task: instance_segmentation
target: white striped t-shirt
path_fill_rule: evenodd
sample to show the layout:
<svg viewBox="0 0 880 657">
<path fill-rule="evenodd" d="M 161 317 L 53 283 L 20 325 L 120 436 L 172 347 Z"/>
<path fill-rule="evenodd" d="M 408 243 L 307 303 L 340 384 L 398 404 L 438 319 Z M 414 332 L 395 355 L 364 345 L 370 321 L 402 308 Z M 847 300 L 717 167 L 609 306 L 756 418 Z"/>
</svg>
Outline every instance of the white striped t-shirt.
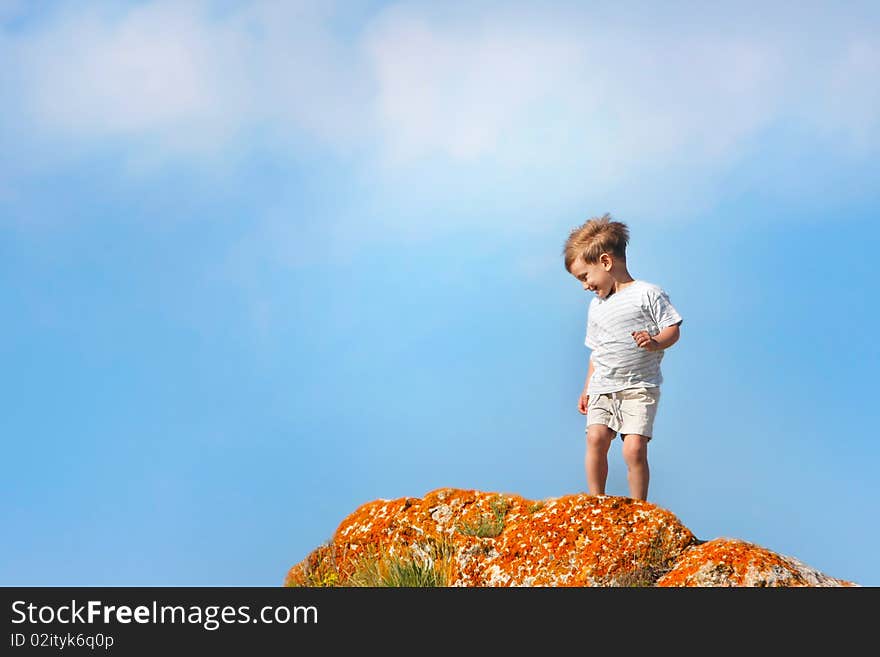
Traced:
<svg viewBox="0 0 880 657">
<path fill-rule="evenodd" d="M 656 285 L 638 279 L 603 300 L 594 296 L 589 305 L 585 345 L 590 349 L 594 370 L 588 385 L 588 395 L 613 392 L 629 388 L 660 386 L 663 380 L 660 366 L 665 350 L 651 351 L 638 347 L 632 336 L 633 331 L 647 330 L 652 337 L 665 328 L 683 321 L 664 290 Z"/>
</svg>

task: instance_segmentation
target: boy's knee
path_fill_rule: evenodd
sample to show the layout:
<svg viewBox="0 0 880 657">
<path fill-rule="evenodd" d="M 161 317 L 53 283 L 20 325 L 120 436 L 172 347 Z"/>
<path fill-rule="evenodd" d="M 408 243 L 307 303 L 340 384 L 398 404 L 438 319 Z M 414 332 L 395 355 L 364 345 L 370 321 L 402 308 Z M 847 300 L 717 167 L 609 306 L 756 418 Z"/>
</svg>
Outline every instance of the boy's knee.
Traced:
<svg viewBox="0 0 880 657">
<path fill-rule="evenodd" d="M 616 434 L 615 432 L 605 425 L 596 424 L 588 426 L 586 438 L 588 446 L 594 448 L 601 448 L 607 450 Z"/>
<path fill-rule="evenodd" d="M 629 463 L 635 463 L 647 461 L 647 450 L 649 438 L 644 436 L 630 434 L 625 437 L 622 448 L 624 459 Z"/>
</svg>

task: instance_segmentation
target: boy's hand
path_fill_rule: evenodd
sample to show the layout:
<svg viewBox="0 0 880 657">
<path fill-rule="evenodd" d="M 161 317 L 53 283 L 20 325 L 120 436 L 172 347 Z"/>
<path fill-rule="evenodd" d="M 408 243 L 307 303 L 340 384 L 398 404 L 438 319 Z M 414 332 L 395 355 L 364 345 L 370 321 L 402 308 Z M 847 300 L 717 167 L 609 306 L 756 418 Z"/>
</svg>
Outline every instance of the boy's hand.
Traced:
<svg viewBox="0 0 880 657">
<path fill-rule="evenodd" d="M 631 334 L 639 348 L 643 348 L 649 351 L 656 351 L 660 350 L 660 346 L 647 331 L 635 331 Z"/>
<path fill-rule="evenodd" d="M 580 413 L 586 415 L 589 401 L 589 396 L 585 389 L 581 394 L 578 401 L 578 409 Z"/>
</svg>

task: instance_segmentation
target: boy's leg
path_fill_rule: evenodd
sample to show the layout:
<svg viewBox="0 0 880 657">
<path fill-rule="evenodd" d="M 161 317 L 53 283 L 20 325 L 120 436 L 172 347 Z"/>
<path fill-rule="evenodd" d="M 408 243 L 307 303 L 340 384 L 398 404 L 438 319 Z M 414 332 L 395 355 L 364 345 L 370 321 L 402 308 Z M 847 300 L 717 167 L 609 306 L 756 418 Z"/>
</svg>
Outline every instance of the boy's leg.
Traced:
<svg viewBox="0 0 880 657">
<path fill-rule="evenodd" d="M 617 433 L 605 425 L 601 424 L 592 424 L 587 427 L 585 463 L 585 469 L 590 495 L 604 495 L 608 471 L 607 453 L 616 434 Z"/>
<path fill-rule="evenodd" d="M 627 466 L 627 477 L 631 498 L 636 499 L 647 500 L 648 489 L 650 476 L 647 454 L 649 437 L 637 434 L 622 435 L 623 443 L 622 449 L 625 462 Z"/>
</svg>

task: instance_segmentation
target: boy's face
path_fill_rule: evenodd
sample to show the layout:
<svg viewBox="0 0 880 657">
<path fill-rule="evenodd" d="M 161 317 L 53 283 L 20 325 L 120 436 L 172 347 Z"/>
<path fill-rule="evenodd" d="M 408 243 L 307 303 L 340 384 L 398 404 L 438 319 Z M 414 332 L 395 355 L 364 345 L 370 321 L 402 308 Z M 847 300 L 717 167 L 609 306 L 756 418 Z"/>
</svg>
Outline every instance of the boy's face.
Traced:
<svg viewBox="0 0 880 657">
<path fill-rule="evenodd" d="M 571 267 L 571 273 L 582 283 L 584 290 L 593 292 L 602 299 L 607 298 L 613 289 L 615 281 L 611 274 L 613 261 L 609 255 L 603 253 L 598 262 L 594 263 L 587 263 L 581 258 L 577 258 Z"/>
</svg>

